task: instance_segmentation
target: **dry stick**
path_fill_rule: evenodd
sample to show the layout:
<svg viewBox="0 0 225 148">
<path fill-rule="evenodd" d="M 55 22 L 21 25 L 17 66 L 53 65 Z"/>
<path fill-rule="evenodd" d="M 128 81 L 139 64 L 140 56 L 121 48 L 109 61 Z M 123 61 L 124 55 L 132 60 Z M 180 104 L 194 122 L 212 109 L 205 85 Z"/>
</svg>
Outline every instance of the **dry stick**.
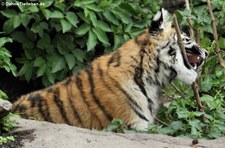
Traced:
<svg viewBox="0 0 225 148">
<path fill-rule="evenodd" d="M 194 93 L 194 97 L 196 101 L 198 108 L 201 112 L 204 112 L 204 106 L 202 104 L 201 99 L 200 101 L 199 89 L 198 85 L 195 81 L 192 85 L 192 89 Z M 192 34 L 192 38 L 195 36 L 194 33 L 191 23 L 191 18 L 189 15 L 188 19 L 190 30 L 190 31 Z M 197 44 L 199 44 L 200 40 L 200 38 L 199 33 L 197 28 L 196 40 Z M 190 0 L 185 0 L 186 9 L 189 10 L 190 10 L 189 1 Z M 204 118 L 206 117 L 202 116 L 202 120 L 206 119 Z M 202 72 L 197 73 L 200 75 L 201 73 Z"/>
<path fill-rule="evenodd" d="M 211 5 L 211 1 L 209 0 L 207 0 L 208 7 L 212 23 L 211 21 L 211 24 L 213 29 L 213 33 L 214 39 L 216 43 L 216 52 L 218 56 L 219 62 L 220 64 L 223 68 L 224 76 L 225 74 L 225 68 L 223 58 L 220 47 L 219 46 L 218 36 L 216 24 L 214 15 L 212 9 Z"/>
<path fill-rule="evenodd" d="M 160 123 L 168 127 L 169 125 L 166 123 L 160 120 L 159 118 L 155 117 L 154 118 L 155 120 Z"/>
<path fill-rule="evenodd" d="M 192 38 L 194 39 L 195 37 L 194 32 L 192 28 L 192 27 L 191 23 L 192 25 L 191 20 L 191 16 L 188 16 L 188 22 L 190 27 L 189 31 Z M 187 10 L 190 10 L 189 0 L 185 0 L 185 5 Z"/>
<path fill-rule="evenodd" d="M 186 54 L 185 47 L 184 47 L 181 35 L 181 33 L 178 23 L 175 13 L 173 16 L 173 20 L 175 28 L 177 35 L 178 40 L 178 44 L 182 53 L 184 57 L 184 60 L 188 61 L 187 55 Z"/>
<path fill-rule="evenodd" d="M 184 55 L 184 59 L 187 61 L 188 61 L 185 49 L 182 41 L 181 34 L 177 20 L 175 13 L 173 16 L 173 20 L 175 28 L 177 35 L 178 40 L 178 44 L 180 48 L 183 55 Z M 204 108 L 200 100 L 199 94 L 198 91 L 198 87 L 196 83 L 194 82 L 192 85 L 193 91 L 194 89 L 194 94 L 198 107 L 200 111 L 204 111 Z"/>
<path fill-rule="evenodd" d="M 180 95 L 184 100 L 185 98 L 185 96 L 174 83 L 171 83 L 172 85 L 175 89 Z"/>
</svg>

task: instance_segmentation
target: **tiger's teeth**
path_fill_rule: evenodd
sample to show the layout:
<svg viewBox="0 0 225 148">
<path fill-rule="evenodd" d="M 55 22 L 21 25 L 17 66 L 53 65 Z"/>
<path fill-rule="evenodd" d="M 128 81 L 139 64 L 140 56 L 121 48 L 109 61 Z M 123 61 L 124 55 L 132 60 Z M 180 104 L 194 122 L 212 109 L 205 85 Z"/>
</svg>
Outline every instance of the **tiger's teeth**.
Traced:
<svg viewBox="0 0 225 148">
<path fill-rule="evenodd" d="M 194 64 L 194 67 L 193 67 L 195 71 L 197 68 L 197 64 Z"/>
</svg>

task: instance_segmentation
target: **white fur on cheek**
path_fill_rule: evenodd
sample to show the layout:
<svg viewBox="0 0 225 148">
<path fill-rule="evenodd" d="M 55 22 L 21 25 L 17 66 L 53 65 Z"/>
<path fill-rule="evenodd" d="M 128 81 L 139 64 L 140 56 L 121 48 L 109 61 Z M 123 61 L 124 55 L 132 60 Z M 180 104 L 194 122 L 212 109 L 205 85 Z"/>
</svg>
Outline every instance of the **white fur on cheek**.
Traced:
<svg viewBox="0 0 225 148">
<path fill-rule="evenodd" d="M 184 64 L 183 58 L 181 54 L 180 49 L 179 51 L 178 49 L 176 58 L 177 60 L 173 67 L 177 73 L 177 74 L 176 78 L 189 85 L 191 85 L 194 81 L 195 83 L 196 77 L 197 79 L 197 74 L 195 70 L 191 69 L 188 69 Z"/>
</svg>

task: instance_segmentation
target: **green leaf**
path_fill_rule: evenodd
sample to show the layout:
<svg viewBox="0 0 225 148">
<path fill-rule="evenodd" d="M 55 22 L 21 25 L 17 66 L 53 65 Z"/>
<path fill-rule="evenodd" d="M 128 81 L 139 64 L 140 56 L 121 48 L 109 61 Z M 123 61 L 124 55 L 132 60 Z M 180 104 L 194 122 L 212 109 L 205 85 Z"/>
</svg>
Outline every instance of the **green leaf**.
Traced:
<svg viewBox="0 0 225 148">
<path fill-rule="evenodd" d="M 107 11 L 103 13 L 103 15 L 105 18 L 107 20 L 115 25 L 119 25 L 119 21 L 118 20 L 115 16 L 115 15 L 108 11 Z"/>
<path fill-rule="evenodd" d="M 205 95 L 201 97 L 201 100 L 206 103 L 210 110 L 212 110 L 218 108 L 219 104 L 219 102 L 215 100 L 212 96 L 209 95 Z"/>
<path fill-rule="evenodd" d="M 172 123 L 168 126 L 171 128 L 175 130 L 182 130 L 184 126 L 183 122 L 181 121 L 175 121 L 171 122 Z"/>
<path fill-rule="evenodd" d="M 97 44 L 97 40 L 96 36 L 93 32 L 93 31 L 90 30 L 89 32 L 88 39 L 87 44 L 86 42 L 87 46 L 87 51 L 89 51 L 93 49 L 96 45 Z"/>
<path fill-rule="evenodd" d="M 223 68 L 221 67 L 216 67 L 215 69 L 215 73 L 216 77 L 220 78 L 221 77 L 223 76 Z"/>
<path fill-rule="evenodd" d="M 90 25 L 89 25 L 85 23 L 83 24 L 78 28 L 75 30 L 75 33 L 78 35 L 82 36 L 87 33 L 90 29 L 91 28 Z"/>
<path fill-rule="evenodd" d="M 7 34 L 11 33 L 14 29 L 13 23 L 14 25 L 14 19 L 12 18 L 6 21 L 5 22 L 3 26 L 3 31 L 7 33 Z"/>
<path fill-rule="evenodd" d="M 83 51 L 79 49 L 76 49 L 72 51 L 74 56 L 75 56 L 78 61 L 83 62 L 86 56 L 86 52 Z"/>
<path fill-rule="evenodd" d="M 191 127 L 193 127 L 200 131 L 202 130 L 201 124 L 202 125 L 201 121 L 197 119 L 192 119 L 194 120 L 189 120 L 188 122 L 190 126 L 191 124 Z"/>
<path fill-rule="evenodd" d="M 46 74 L 47 78 L 50 83 L 50 84 L 54 84 L 55 80 L 55 76 L 56 77 L 54 73 L 50 73 L 52 72 L 47 68 L 46 69 Z"/>
<path fill-rule="evenodd" d="M 201 84 L 201 85 L 200 89 L 205 92 L 208 92 L 212 87 L 213 86 L 212 79 L 210 76 L 211 75 L 206 75 Z"/>
<path fill-rule="evenodd" d="M 64 56 L 67 64 L 70 70 L 75 66 L 75 58 L 73 54 L 67 53 L 69 54 L 65 54 Z"/>
<path fill-rule="evenodd" d="M 104 31 L 103 31 L 99 28 L 95 27 L 97 28 L 93 28 L 93 31 L 96 35 L 98 39 L 98 40 L 107 45 L 110 45 L 108 41 L 108 38 Z"/>
<path fill-rule="evenodd" d="M 96 12 L 101 12 L 102 10 L 103 9 L 99 8 L 100 7 L 92 3 L 91 4 L 85 5 L 85 7 Z"/>
<path fill-rule="evenodd" d="M 79 21 L 77 15 L 73 12 L 67 12 L 65 18 L 75 27 L 77 27 L 77 23 L 79 23 Z"/>
<path fill-rule="evenodd" d="M 45 4 L 40 6 L 41 9 L 46 8 L 51 6 L 54 2 L 53 0 L 45 0 L 44 3 Z"/>
<path fill-rule="evenodd" d="M 64 59 L 60 57 L 61 58 L 55 59 L 55 61 L 56 63 L 54 67 L 53 67 L 51 72 L 54 73 L 55 73 L 65 68 L 65 64 L 66 64 Z"/>
<path fill-rule="evenodd" d="M 1 37 L 0 40 L 0 47 L 2 47 L 6 44 L 4 43 L 10 43 L 8 42 L 12 43 L 13 41 L 11 38 L 7 37 Z"/>
<path fill-rule="evenodd" d="M 63 33 L 68 32 L 70 29 L 71 31 L 72 26 L 71 23 L 64 19 L 61 19 L 60 21 L 62 28 Z"/>
<path fill-rule="evenodd" d="M 15 16 L 14 18 L 13 25 L 14 29 L 18 27 L 18 25 L 19 27 L 21 23 L 21 19 L 20 16 Z"/>
<path fill-rule="evenodd" d="M 117 9 L 118 10 L 115 9 L 111 11 L 114 13 L 112 14 L 114 14 L 121 19 L 121 21 L 125 24 L 129 24 L 131 21 L 127 15 L 121 11 Z"/>
<path fill-rule="evenodd" d="M 225 38 L 220 37 L 219 42 L 219 44 L 220 48 L 225 49 Z"/>
<path fill-rule="evenodd" d="M 74 6 L 79 7 L 84 6 L 88 4 L 91 4 L 95 2 L 95 0 L 78 0 L 80 1 L 75 1 L 74 4 Z"/>
<path fill-rule="evenodd" d="M 51 45 L 51 41 L 50 36 L 46 33 L 45 32 L 42 38 L 38 40 L 37 45 L 38 48 L 43 49 L 49 49 Z"/>
<path fill-rule="evenodd" d="M 90 17 L 91 21 L 94 27 L 95 25 L 95 28 L 98 24 L 97 23 L 97 18 L 95 13 L 91 11 L 88 12 L 90 13 L 88 13 Z"/>
<path fill-rule="evenodd" d="M 40 37 L 43 37 L 44 32 L 42 27 L 37 23 L 34 23 L 31 28 L 31 31 L 35 33 L 38 33 Z"/>
<path fill-rule="evenodd" d="M 28 10 L 30 10 L 30 12 L 35 13 L 35 12 L 39 12 L 39 10 L 37 6 L 30 6 L 29 5 Z"/>
<path fill-rule="evenodd" d="M 1 11 L 2 15 L 3 15 L 8 18 L 12 18 L 16 16 L 18 16 L 18 12 L 17 12 L 13 9 L 6 9 Z"/>
<path fill-rule="evenodd" d="M 27 28 L 28 23 L 30 22 L 31 16 L 27 14 L 21 14 L 20 16 L 21 22 L 25 28 L 26 26 Z"/>
<path fill-rule="evenodd" d="M 100 20 L 97 21 L 97 26 L 103 30 L 103 31 L 108 32 L 112 32 L 111 27 L 110 29 L 109 25 L 104 22 Z"/>
<path fill-rule="evenodd" d="M 63 13 L 57 10 L 56 10 L 52 12 L 51 13 L 50 18 L 56 18 L 60 19 L 64 18 L 64 17 Z"/>
<path fill-rule="evenodd" d="M 91 22 L 89 18 L 85 16 L 84 12 L 78 12 L 77 14 L 81 20 L 88 24 L 92 23 Z"/>
<path fill-rule="evenodd" d="M 49 20 L 50 17 L 51 19 L 51 14 L 52 14 L 50 10 L 46 9 L 43 9 L 41 10 L 47 21 L 48 20 Z"/>
<path fill-rule="evenodd" d="M 189 114 L 189 111 L 187 109 L 179 108 L 180 109 L 176 109 L 178 110 L 176 111 L 179 119 L 183 119 L 181 118 L 187 119 Z"/>
<path fill-rule="evenodd" d="M 46 70 L 47 65 L 46 64 L 45 62 L 43 63 L 42 64 L 39 68 L 37 72 L 37 77 L 40 77 L 44 75 Z"/>
<path fill-rule="evenodd" d="M 40 56 L 38 57 L 34 60 L 34 67 L 41 67 L 43 63 L 45 63 L 46 62 L 43 57 Z"/>
</svg>

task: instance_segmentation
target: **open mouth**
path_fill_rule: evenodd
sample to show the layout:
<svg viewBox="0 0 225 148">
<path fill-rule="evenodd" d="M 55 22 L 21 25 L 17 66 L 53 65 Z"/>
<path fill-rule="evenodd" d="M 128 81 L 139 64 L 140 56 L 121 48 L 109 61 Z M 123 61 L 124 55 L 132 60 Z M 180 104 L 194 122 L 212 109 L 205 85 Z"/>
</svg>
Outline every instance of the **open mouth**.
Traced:
<svg viewBox="0 0 225 148">
<path fill-rule="evenodd" d="M 204 60 L 204 58 L 199 54 L 191 52 L 193 51 L 187 50 L 186 51 L 188 62 L 193 69 L 196 70 L 199 66 L 203 64 Z"/>
</svg>

